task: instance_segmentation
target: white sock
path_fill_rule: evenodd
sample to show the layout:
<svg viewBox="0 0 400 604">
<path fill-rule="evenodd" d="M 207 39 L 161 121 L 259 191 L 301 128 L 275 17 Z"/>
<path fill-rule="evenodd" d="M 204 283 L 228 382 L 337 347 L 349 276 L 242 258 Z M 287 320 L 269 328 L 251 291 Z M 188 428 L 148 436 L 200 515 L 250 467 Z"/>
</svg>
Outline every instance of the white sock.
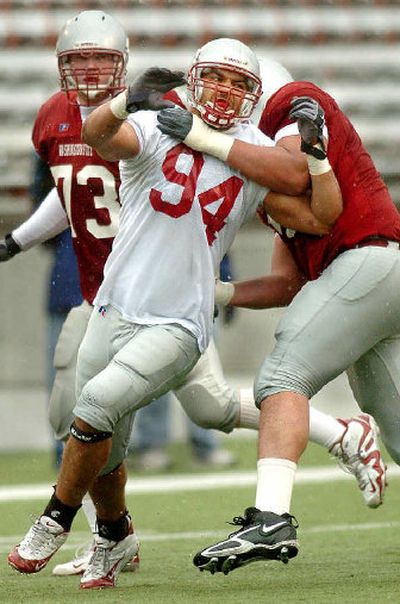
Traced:
<svg viewBox="0 0 400 604">
<path fill-rule="evenodd" d="M 310 423 L 310 427 L 309 440 L 326 448 L 330 449 L 334 443 L 338 441 L 346 429 L 337 419 L 318 410 L 310 406 L 310 413 L 309 417 Z"/>
<path fill-rule="evenodd" d="M 279 514 L 288 513 L 290 509 L 291 499 L 293 486 L 297 464 L 287 459 L 271 458 L 258 459 L 257 466 L 257 474 L 256 507 L 262 511 L 270 511 Z"/>
<path fill-rule="evenodd" d="M 246 389 L 239 389 L 240 407 L 240 413 L 238 427 L 243 428 L 258 430 L 259 428 L 259 419 L 260 413 L 259 409 L 255 406 L 253 392 L 254 391 L 250 388 Z"/>
<path fill-rule="evenodd" d="M 91 531 L 93 534 L 97 534 L 96 513 L 95 507 L 93 501 L 87 493 L 83 499 L 82 504 L 82 508 L 88 523 Z"/>
</svg>

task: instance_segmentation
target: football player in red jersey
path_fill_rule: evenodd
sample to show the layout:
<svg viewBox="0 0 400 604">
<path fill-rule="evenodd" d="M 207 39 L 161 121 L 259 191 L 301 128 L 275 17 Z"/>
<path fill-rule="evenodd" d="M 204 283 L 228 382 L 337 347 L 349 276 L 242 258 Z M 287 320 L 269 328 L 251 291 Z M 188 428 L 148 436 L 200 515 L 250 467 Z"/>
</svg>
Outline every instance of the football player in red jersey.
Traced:
<svg viewBox="0 0 400 604">
<path fill-rule="evenodd" d="M 308 164 L 311 180 L 333 168 L 343 195 L 343 212 L 326 235 L 318 237 L 272 225 L 277 230 L 272 273 L 266 277 L 239 284 L 217 285 L 224 303 L 253 308 L 265 308 L 290 304 L 277 328 L 275 349 L 262 365 L 255 382 L 256 402 L 260 409 L 258 479 L 255 506 L 247 508 L 243 517 L 237 517 L 234 523 L 241 527 L 225 540 L 204 549 L 195 556 L 194 564 L 202 570 L 226 573 L 244 564 L 262 559 L 277 559 L 286 562 L 297 554 L 296 523 L 289 512 L 294 477 L 298 461 L 307 443 L 309 400 L 328 382 L 345 371 L 360 408 L 374 417 L 380 428 L 384 442 L 394 461 L 400 464 L 400 442 L 397 427 L 400 421 L 400 383 L 398 369 L 400 358 L 400 250 L 400 216 L 382 179 L 353 126 L 332 97 L 311 82 L 294 82 L 285 85 L 274 94 L 265 107 L 260 122 L 261 130 L 275 139 L 283 154 L 298 153 L 301 144 L 304 167 Z M 271 150 L 249 145 L 216 132 L 191 116 L 180 114 L 179 125 L 171 109 L 159 117 L 162 130 L 176 137 L 195 149 L 211 152 L 259 183 L 277 185 L 282 177 Z M 364 439 L 364 452 L 374 466 L 374 454 L 368 451 L 368 441 Z M 383 489 L 382 474 L 378 474 L 373 489 Z M 293 131 L 293 120 L 298 120 L 299 134 Z"/>
<path fill-rule="evenodd" d="M 56 374 L 49 405 L 50 422 L 57 438 L 63 441 L 68 435 L 75 398 L 76 355 L 92 310 L 92 303 L 103 278 L 103 268 L 118 229 L 120 208 L 118 191 L 120 183 L 118 163 L 103 160 L 91 147 L 83 143 L 81 136 L 82 122 L 95 107 L 124 89 L 129 47 L 128 39 L 122 27 L 115 18 L 102 11 L 83 11 L 68 21 L 60 32 L 56 48 L 61 88 L 42 105 L 34 123 L 32 139 L 36 151 L 51 169 L 55 185 L 38 209 L 28 220 L 6 237 L 5 244 L 9 257 L 57 234 L 70 226 L 79 268 L 80 284 L 84 301 L 82 305 L 71 310 L 64 325 L 56 348 L 54 362 Z M 84 571 L 93 552 L 94 543 L 80 557 L 53 570 L 60 574 L 76 574 Z M 97 489 L 99 493 L 106 490 L 109 482 L 115 479 L 126 482 L 126 470 L 123 463 L 109 475 L 99 478 Z M 96 516 L 92 501 L 88 497 L 82 504 L 93 534 L 97 535 Z M 139 556 L 134 552 L 125 568 L 131 570 L 137 568 Z"/>
</svg>

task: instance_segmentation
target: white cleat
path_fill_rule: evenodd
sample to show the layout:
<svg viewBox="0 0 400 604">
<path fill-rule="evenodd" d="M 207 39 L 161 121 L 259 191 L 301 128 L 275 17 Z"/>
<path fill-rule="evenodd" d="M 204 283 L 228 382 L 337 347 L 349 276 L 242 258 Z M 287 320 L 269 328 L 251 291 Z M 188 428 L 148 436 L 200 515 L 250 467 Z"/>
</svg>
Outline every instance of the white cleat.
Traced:
<svg viewBox="0 0 400 604">
<path fill-rule="evenodd" d="M 14 547 L 8 556 L 8 563 L 19 572 L 28 574 L 38 572 L 45 567 L 50 559 L 64 543 L 68 536 L 68 532 L 52 518 L 48 516 L 41 515 L 32 526 L 20 544 Z"/>
<path fill-rule="evenodd" d="M 386 485 L 386 466 L 381 455 L 378 439 L 379 430 L 371 415 L 363 414 L 350 419 L 338 419 L 345 427 L 345 431 L 339 440 L 330 448 L 330 453 L 337 457 L 342 468 L 355 476 L 367 507 L 375 508 L 382 504 Z"/>
<path fill-rule="evenodd" d="M 53 576 L 64 576 L 81 575 L 86 571 L 89 561 L 94 551 L 95 541 L 93 540 L 88 543 L 83 544 L 77 548 L 74 559 L 64 563 L 56 565 L 52 571 Z M 133 572 L 138 570 L 140 565 L 139 554 L 137 553 L 126 563 L 121 572 Z"/>
</svg>

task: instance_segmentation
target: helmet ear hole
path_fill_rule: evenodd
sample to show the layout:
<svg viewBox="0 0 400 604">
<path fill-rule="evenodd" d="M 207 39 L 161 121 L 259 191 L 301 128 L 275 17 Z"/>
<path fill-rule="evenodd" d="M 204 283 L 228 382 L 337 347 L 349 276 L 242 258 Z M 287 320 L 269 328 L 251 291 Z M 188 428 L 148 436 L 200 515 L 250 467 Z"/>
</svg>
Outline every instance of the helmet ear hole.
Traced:
<svg viewBox="0 0 400 604">
<path fill-rule="evenodd" d="M 188 87 L 190 104 L 197 109 L 205 122 L 216 128 L 227 129 L 237 122 L 249 119 L 262 93 L 258 59 L 252 50 L 240 41 L 228 38 L 220 38 L 207 43 L 197 51 L 188 74 Z M 204 77 L 211 71 L 220 69 L 233 72 L 244 76 L 249 90 L 241 90 L 232 86 L 230 93 L 231 97 L 241 98 L 241 102 L 236 104 L 237 108 L 232 110 L 232 105 L 227 102 L 225 106 L 202 99 L 205 88 L 216 88 L 219 84 L 210 82 Z"/>
</svg>

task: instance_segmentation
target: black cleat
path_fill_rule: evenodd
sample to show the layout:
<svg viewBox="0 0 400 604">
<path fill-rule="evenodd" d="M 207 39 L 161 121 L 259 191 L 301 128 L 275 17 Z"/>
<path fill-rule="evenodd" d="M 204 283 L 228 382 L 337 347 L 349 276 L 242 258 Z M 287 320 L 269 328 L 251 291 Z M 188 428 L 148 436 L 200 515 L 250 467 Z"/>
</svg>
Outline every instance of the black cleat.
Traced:
<svg viewBox="0 0 400 604">
<path fill-rule="evenodd" d="M 289 560 L 297 555 L 299 548 L 296 531 L 298 524 L 295 518 L 289 514 L 280 515 L 270 512 L 263 512 L 255 508 L 246 508 L 244 517 L 235 517 L 231 524 L 242 526 L 239 530 L 229 535 L 227 539 L 210 546 L 195 555 L 192 563 L 202 571 L 206 570 L 212 573 L 221 572 L 226 575 L 231 571 L 241 566 L 260 560 L 279 560 L 286 564 Z"/>
</svg>

